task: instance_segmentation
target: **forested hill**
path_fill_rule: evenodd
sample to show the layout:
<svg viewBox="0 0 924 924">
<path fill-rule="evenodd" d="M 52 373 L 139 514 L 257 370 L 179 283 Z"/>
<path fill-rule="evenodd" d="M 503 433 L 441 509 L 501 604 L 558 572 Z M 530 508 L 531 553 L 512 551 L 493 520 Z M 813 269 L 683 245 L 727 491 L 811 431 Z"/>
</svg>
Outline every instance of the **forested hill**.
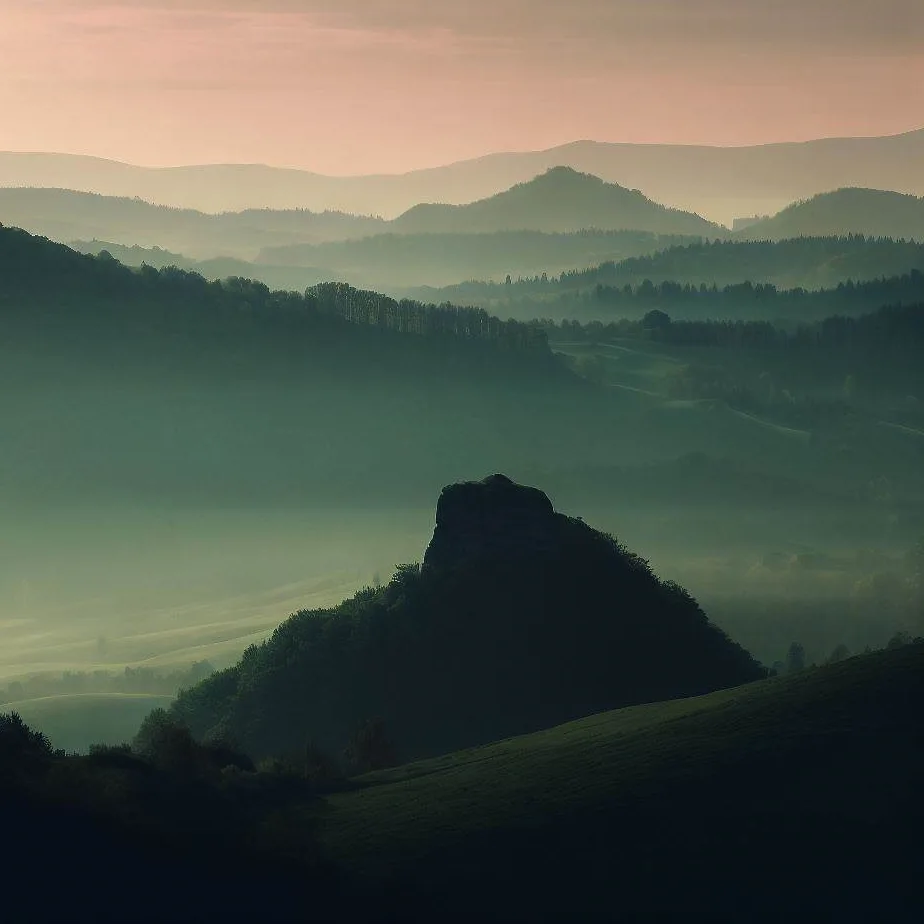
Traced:
<svg viewBox="0 0 924 924">
<path fill-rule="evenodd" d="M 90 257 L 15 229 L 0 228 L 0 403 L 7 443 L 0 465 L 0 484 L 7 499 L 124 498 L 203 503 L 291 502 L 339 503 L 362 498 L 362 503 L 423 500 L 448 479 L 499 464 L 516 473 L 539 458 L 551 465 L 572 463 L 579 455 L 605 459 L 621 444 L 616 426 L 599 427 L 606 396 L 573 373 L 550 349 L 537 326 L 498 321 L 480 310 L 402 302 L 337 284 L 297 293 L 271 292 L 265 285 L 237 278 L 215 283 L 179 269 L 127 268 L 108 256 Z"/>
<path fill-rule="evenodd" d="M 632 230 L 666 234 L 722 236 L 727 230 L 692 213 L 666 207 L 650 200 L 641 193 L 565 167 L 554 167 L 531 181 L 519 184 L 504 192 L 466 205 L 421 204 L 409 210 L 392 222 L 392 229 L 404 233 L 476 233 L 527 229 L 551 232 L 565 232 L 591 228 L 607 230 Z"/>
<path fill-rule="evenodd" d="M 306 336 L 341 325 L 341 336 L 356 338 L 356 326 L 383 333 L 394 333 L 453 342 L 460 350 L 475 345 L 485 349 L 532 356 L 542 361 L 553 362 L 544 334 L 537 326 L 501 321 L 480 309 L 430 305 L 408 300 L 399 301 L 373 292 L 357 290 L 345 284 L 329 283 L 310 288 L 303 294 L 271 290 L 262 283 L 238 278 L 209 282 L 197 274 L 173 267 L 129 269 L 104 252 L 94 258 L 25 232 L 0 226 L 0 303 L 4 303 L 9 322 L 16 318 L 22 323 L 47 312 L 64 315 L 61 320 L 90 330 L 96 318 L 105 317 L 110 334 L 125 324 L 144 322 L 147 334 L 176 334 L 188 328 L 215 325 L 216 344 L 233 328 L 242 326 L 292 334 L 293 325 L 300 326 Z M 116 314 L 103 310 L 118 305 Z"/>
<path fill-rule="evenodd" d="M 799 288 L 810 290 L 835 287 L 850 280 L 856 283 L 903 275 L 915 269 L 924 271 L 924 243 L 854 235 L 820 237 L 799 237 L 776 241 L 677 241 L 652 247 L 650 253 L 637 253 L 620 260 L 605 260 L 583 269 L 511 280 L 511 285 L 487 282 L 468 282 L 427 292 L 429 297 L 456 299 L 493 299 L 506 294 L 513 297 L 549 291 L 551 285 L 557 293 L 590 289 L 598 286 L 639 286 L 646 280 L 656 285 L 663 282 L 721 287 L 744 283 L 769 284 L 785 290 Z"/>
<path fill-rule="evenodd" d="M 530 280 L 508 285 L 467 284 L 426 293 L 464 303 L 478 303 L 493 313 L 526 321 L 538 318 L 559 321 L 564 319 L 607 323 L 624 318 L 639 321 L 649 310 L 665 311 L 677 319 L 698 320 L 758 320 L 790 324 L 819 321 L 833 315 L 859 316 L 887 305 L 916 304 L 924 301 L 924 272 L 916 268 L 896 275 L 857 282 L 849 279 L 826 288 L 810 290 L 800 287 L 780 288 L 771 283 L 754 283 L 748 280 L 723 285 L 683 282 L 666 279 L 656 282 L 647 277 L 637 283 L 619 282 L 617 265 L 616 272 L 606 267 L 569 277 Z"/>
<path fill-rule="evenodd" d="M 668 281 L 691 285 L 724 286 L 745 282 L 771 284 L 784 289 L 803 288 L 809 290 L 833 287 L 851 280 L 855 283 L 905 274 L 913 269 L 924 270 L 924 243 L 854 235 L 820 237 L 799 237 L 776 241 L 720 241 L 687 243 L 662 249 L 652 254 L 631 257 L 619 262 L 608 262 L 587 270 L 563 274 L 559 279 L 563 286 L 639 284 L 647 279 L 654 283 Z"/>
<path fill-rule="evenodd" d="M 752 240 L 779 239 L 802 236 L 862 234 L 924 241 L 924 198 L 881 189 L 845 188 L 823 194 L 795 203 L 773 216 L 750 225 L 738 232 L 739 237 Z"/>
</svg>

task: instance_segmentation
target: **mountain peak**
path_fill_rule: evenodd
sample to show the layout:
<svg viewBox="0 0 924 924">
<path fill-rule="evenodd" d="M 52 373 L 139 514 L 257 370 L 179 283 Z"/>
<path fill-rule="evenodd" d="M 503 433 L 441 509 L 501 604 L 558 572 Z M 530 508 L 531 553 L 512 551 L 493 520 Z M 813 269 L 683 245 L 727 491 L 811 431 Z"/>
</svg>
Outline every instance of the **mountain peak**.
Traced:
<svg viewBox="0 0 924 924">
<path fill-rule="evenodd" d="M 577 181 L 598 186 L 605 185 L 618 186 L 618 183 L 608 183 L 599 177 L 589 173 L 580 171 L 568 165 L 556 165 L 548 168 L 544 173 L 537 176 L 530 182 L 538 183 L 544 180 L 569 181 Z"/>
<path fill-rule="evenodd" d="M 483 233 L 527 229 L 552 233 L 572 233 L 587 229 L 610 230 L 631 230 L 647 233 L 679 235 L 713 235 L 723 230 L 696 214 L 667 208 L 649 199 L 641 192 L 564 165 L 555 165 L 530 179 L 492 196 L 463 205 L 427 203 L 416 206 L 395 220 L 394 227 L 402 233 Z"/>
</svg>

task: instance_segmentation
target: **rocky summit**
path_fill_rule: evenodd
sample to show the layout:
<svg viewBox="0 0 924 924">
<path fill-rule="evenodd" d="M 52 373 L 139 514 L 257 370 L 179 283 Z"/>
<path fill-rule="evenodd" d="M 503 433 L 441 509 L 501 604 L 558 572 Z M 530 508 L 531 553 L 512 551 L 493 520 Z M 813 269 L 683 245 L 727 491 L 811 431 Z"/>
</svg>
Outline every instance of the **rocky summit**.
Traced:
<svg viewBox="0 0 924 924">
<path fill-rule="evenodd" d="M 503 474 L 494 474 L 480 481 L 458 483 L 443 488 L 437 504 L 435 532 L 424 556 L 424 566 L 440 568 L 469 563 L 481 558 L 548 550 L 554 545 L 559 518 L 546 494 L 539 489 L 517 484 Z"/>
</svg>

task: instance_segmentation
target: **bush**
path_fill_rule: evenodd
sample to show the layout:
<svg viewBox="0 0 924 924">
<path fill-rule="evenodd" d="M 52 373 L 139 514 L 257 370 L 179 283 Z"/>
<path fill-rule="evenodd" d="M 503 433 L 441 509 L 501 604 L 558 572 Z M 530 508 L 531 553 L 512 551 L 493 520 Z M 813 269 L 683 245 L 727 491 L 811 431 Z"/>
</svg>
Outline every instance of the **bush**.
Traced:
<svg viewBox="0 0 924 924">
<path fill-rule="evenodd" d="M 6 714 L 0 714 L 0 779 L 33 774 L 37 769 L 57 756 L 63 756 L 63 752 L 53 749 L 48 739 L 42 732 L 31 729 L 22 719 L 18 713 L 13 712 Z"/>
<path fill-rule="evenodd" d="M 144 720 L 132 743 L 133 752 L 161 769 L 171 772 L 189 773 L 197 768 L 197 747 L 187 726 L 172 716 L 163 707 L 152 711 Z"/>
<path fill-rule="evenodd" d="M 321 783 L 342 779 L 343 775 L 336 762 L 325 752 L 309 741 L 300 752 L 262 759 L 257 766 L 258 772 L 302 779 L 312 782 Z"/>
<path fill-rule="evenodd" d="M 130 744 L 124 743 L 119 745 L 93 744 L 89 747 L 89 758 L 93 763 L 106 766 L 125 768 L 136 768 L 141 761 L 140 757 L 134 753 Z"/>
<path fill-rule="evenodd" d="M 354 772 L 363 773 L 387 768 L 395 765 L 396 761 L 393 747 L 385 732 L 384 722 L 380 717 L 364 722 L 356 732 L 345 750 L 344 756 Z"/>
</svg>

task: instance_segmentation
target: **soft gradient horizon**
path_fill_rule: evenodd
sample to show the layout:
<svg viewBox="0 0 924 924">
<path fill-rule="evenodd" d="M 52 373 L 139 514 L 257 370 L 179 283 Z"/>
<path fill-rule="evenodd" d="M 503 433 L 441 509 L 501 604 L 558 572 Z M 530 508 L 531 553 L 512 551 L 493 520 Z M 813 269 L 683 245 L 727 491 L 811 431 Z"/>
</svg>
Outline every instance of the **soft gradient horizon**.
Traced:
<svg viewBox="0 0 924 924">
<path fill-rule="evenodd" d="M 267 163 L 336 174 L 407 171 L 505 150 L 535 150 L 577 140 L 737 145 L 841 136 L 893 134 L 924 127 L 924 2 L 911 0 L 461 0 L 0 0 L 0 150 L 74 152 L 151 166 L 197 163 Z"/>
</svg>

